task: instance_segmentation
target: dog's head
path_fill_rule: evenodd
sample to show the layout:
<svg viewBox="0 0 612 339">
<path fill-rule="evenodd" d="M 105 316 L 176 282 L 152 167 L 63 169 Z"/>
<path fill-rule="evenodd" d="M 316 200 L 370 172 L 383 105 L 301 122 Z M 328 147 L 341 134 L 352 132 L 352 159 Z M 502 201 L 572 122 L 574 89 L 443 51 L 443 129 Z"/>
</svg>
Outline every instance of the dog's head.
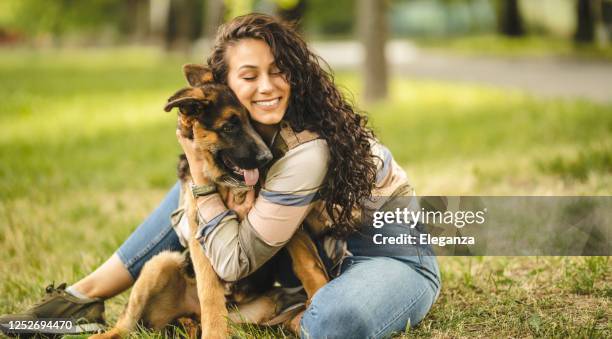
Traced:
<svg viewBox="0 0 612 339">
<path fill-rule="evenodd" d="M 201 65 L 188 64 L 183 67 L 184 73 L 191 87 L 183 88 L 170 97 L 164 111 L 168 112 L 177 106 L 179 110 L 178 128 L 183 136 L 194 140 L 197 148 L 205 159 L 206 167 L 202 169 L 209 178 L 217 183 L 235 186 L 247 185 L 252 186 L 257 183 L 259 174 L 257 169 L 263 166 L 272 159 L 272 154 L 259 135 L 252 127 L 247 110 L 241 105 L 229 87 L 222 84 L 214 83 L 212 74 L 209 69 Z"/>
</svg>

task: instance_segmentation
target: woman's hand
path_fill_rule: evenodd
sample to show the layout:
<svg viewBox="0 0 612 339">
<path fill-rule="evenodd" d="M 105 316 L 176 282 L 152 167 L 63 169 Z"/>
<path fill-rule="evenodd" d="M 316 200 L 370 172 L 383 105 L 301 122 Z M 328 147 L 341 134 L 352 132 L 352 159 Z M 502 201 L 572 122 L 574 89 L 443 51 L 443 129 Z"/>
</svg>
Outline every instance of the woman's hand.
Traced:
<svg viewBox="0 0 612 339">
<path fill-rule="evenodd" d="M 255 191 L 252 189 L 245 193 L 245 196 L 237 196 L 233 194 L 230 189 L 226 202 L 225 202 L 228 208 L 234 210 L 238 216 L 240 220 L 244 220 L 244 219 L 254 204 L 255 198 Z"/>
<path fill-rule="evenodd" d="M 193 140 L 183 137 L 177 129 L 176 133 L 178 142 L 181 146 L 189 164 L 192 179 L 194 184 L 199 185 L 209 184 L 210 182 L 208 178 L 203 174 L 204 160 L 200 156 L 195 144 Z M 240 219 L 243 220 L 246 216 L 253 205 L 255 200 L 255 191 L 252 189 L 243 195 L 234 195 L 230 189 L 225 203 L 228 208 L 234 210 Z"/>
<path fill-rule="evenodd" d="M 204 164 L 204 160 L 200 156 L 195 144 L 193 140 L 186 138 L 182 136 L 179 130 L 177 130 L 176 134 L 178 141 L 181 146 L 189 164 L 190 172 L 192 177 L 193 183 L 197 185 L 202 185 L 210 183 L 208 179 L 203 172 Z"/>
</svg>

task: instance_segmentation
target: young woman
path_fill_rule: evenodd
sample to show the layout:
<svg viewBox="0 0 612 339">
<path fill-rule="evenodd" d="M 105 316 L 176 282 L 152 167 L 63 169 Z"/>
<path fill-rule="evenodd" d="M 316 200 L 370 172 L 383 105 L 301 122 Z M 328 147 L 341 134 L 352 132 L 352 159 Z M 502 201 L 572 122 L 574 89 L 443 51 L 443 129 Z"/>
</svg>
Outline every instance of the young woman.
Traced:
<svg viewBox="0 0 612 339">
<path fill-rule="evenodd" d="M 277 253 L 303 223 L 315 231 L 332 230 L 318 241 L 321 254 L 333 279 L 315 295 L 307 310 L 295 317 L 294 323 L 304 338 L 364 338 L 383 337 L 419 323 L 432 306 L 440 291 L 440 274 L 435 258 L 429 247 L 380 245 L 373 242 L 372 235 L 395 236 L 419 231 L 402 224 L 393 224 L 375 229 L 356 220 L 355 213 L 373 208 L 391 209 L 400 204 L 416 206 L 413 189 L 408 183 L 404 172 L 366 126 L 366 120 L 344 99 L 334 83 L 332 76 L 321 67 L 320 60 L 292 28 L 267 15 L 251 14 L 236 18 L 220 28 L 212 54 L 207 61 L 216 81 L 226 83 L 249 112 L 254 126 L 273 151 L 274 159 L 271 165 L 260 171 L 261 192 L 247 214 L 243 205 L 225 204 L 216 193 L 197 198 L 203 231 L 200 240 L 217 273 L 225 280 L 232 281 L 250 274 Z M 175 185 L 152 215 L 140 225 L 111 258 L 95 271 L 70 287 L 48 287 L 49 296 L 24 314 L 3 317 L 2 322 L 13 317 L 85 317 L 93 322 L 101 320 L 102 300 L 114 296 L 131 286 L 146 261 L 163 250 L 183 250 L 180 233 L 173 228 L 181 214 L 178 210 L 179 187 Z M 192 168 L 200 168 L 192 140 L 178 138 Z M 195 186 L 202 182 L 201 173 L 192 173 Z M 236 213 L 246 215 L 242 222 L 237 222 Z"/>
</svg>

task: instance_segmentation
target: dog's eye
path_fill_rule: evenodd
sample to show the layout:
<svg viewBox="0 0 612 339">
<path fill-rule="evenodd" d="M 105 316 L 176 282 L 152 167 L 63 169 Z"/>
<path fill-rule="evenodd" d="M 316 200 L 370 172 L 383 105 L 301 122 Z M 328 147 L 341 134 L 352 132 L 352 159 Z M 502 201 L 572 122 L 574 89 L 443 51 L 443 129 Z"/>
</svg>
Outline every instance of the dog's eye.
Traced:
<svg viewBox="0 0 612 339">
<path fill-rule="evenodd" d="M 189 116 L 196 115 L 203 109 L 201 104 L 199 103 L 191 103 L 181 106 L 180 109 L 181 113 L 182 113 Z"/>
<path fill-rule="evenodd" d="M 226 133 L 232 133 L 236 131 L 238 127 L 233 124 L 226 124 L 222 126 L 222 131 Z"/>
</svg>

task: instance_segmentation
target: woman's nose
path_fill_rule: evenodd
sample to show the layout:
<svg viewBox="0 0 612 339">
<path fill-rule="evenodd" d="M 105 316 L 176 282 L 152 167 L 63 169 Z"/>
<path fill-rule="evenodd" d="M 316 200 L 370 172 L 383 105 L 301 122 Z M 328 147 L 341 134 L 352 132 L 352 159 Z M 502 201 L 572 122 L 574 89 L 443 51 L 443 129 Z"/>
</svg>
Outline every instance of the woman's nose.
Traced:
<svg viewBox="0 0 612 339">
<path fill-rule="evenodd" d="M 269 76 L 268 75 L 264 75 L 260 77 L 260 80 L 258 86 L 258 91 L 261 93 L 267 93 L 271 92 L 274 86 L 273 85 Z"/>
</svg>

